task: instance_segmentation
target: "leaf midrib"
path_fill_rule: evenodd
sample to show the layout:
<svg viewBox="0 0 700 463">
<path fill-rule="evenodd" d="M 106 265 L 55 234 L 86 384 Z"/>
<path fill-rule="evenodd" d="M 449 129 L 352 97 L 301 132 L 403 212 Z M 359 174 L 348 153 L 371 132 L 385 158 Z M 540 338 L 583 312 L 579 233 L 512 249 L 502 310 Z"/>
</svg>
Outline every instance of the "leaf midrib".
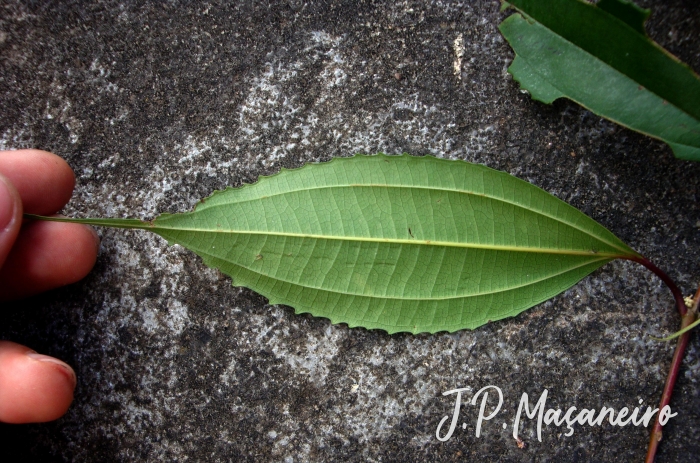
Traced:
<svg viewBox="0 0 700 463">
<path fill-rule="evenodd" d="M 496 251 L 519 252 L 583 256 L 599 256 L 605 258 L 624 258 L 630 256 L 626 254 L 619 254 L 595 251 L 547 248 L 539 248 L 523 246 L 510 246 L 457 242 L 391 238 L 381 238 L 343 235 L 324 235 L 254 230 L 238 230 L 174 227 L 164 227 L 156 225 L 147 229 L 158 234 L 158 230 L 168 230 L 184 232 L 236 234 L 241 235 L 262 235 L 310 239 L 382 243 L 389 244 L 436 246 L 460 248 L 465 249 L 480 249 Z"/>
<path fill-rule="evenodd" d="M 233 204 L 240 204 L 283 195 L 290 193 L 317 190 L 337 188 L 353 188 L 362 187 L 375 188 L 382 187 L 386 188 L 417 189 L 436 191 L 441 191 L 465 194 L 478 197 L 486 198 L 508 204 L 526 211 L 531 212 L 568 226 L 585 234 L 598 241 L 618 250 L 624 255 L 629 255 L 629 252 L 615 244 L 590 232 L 576 225 L 539 210 L 532 209 L 518 203 L 484 193 L 479 193 L 471 191 L 446 188 L 440 188 L 420 186 L 381 184 L 343 184 L 339 185 L 327 185 L 316 187 L 306 187 L 302 189 L 289 190 L 282 192 L 246 199 L 208 206 L 207 209 L 211 209 L 230 206 Z M 426 241 L 426 245 L 434 243 L 429 240 L 417 240 L 383 239 L 376 239 L 380 242 L 395 242 L 402 243 L 407 242 L 414 243 L 420 241 Z M 300 236 L 317 237 L 334 236 L 332 235 L 319 235 L 291 234 L 288 236 Z M 512 247 L 503 247 L 503 250 L 519 250 Z M 186 229 L 189 231 L 201 231 L 201 229 Z M 609 254 L 618 258 L 621 255 L 615 254 Z M 591 254 L 587 251 L 581 251 L 585 254 Z M 563 201 L 562 204 L 571 207 Z M 482 245 L 473 245 L 477 248 Z M 335 239 L 342 239 L 342 237 L 338 237 Z M 449 242 L 439 242 L 442 243 L 451 243 Z M 157 224 L 155 228 L 159 228 Z M 276 234 L 277 232 L 269 234 Z"/>
</svg>

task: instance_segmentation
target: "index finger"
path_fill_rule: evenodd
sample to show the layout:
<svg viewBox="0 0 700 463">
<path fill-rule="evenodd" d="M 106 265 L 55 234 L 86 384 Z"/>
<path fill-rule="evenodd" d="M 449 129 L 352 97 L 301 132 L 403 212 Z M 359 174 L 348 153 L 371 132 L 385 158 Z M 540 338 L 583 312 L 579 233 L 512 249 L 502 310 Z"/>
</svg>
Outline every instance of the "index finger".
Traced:
<svg viewBox="0 0 700 463">
<path fill-rule="evenodd" d="M 29 150 L 0 151 L 0 173 L 9 179 L 19 193 L 22 200 L 24 212 L 42 215 L 50 215 L 60 210 L 70 199 L 75 183 L 75 179 L 72 169 L 63 159 L 51 153 L 41 150 L 27 149 Z"/>
</svg>

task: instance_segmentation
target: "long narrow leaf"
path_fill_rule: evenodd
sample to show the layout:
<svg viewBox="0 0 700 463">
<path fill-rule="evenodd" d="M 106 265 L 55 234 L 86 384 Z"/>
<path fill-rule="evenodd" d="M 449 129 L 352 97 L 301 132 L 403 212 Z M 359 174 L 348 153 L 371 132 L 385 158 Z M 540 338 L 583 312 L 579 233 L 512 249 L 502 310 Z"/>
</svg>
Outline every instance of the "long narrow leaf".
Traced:
<svg viewBox="0 0 700 463">
<path fill-rule="evenodd" d="M 597 6 L 577 0 L 510 0 L 503 5 L 515 7 L 521 14 L 512 14 L 498 26 L 517 54 L 508 71 L 537 100 L 548 104 L 560 97 L 569 98 L 597 114 L 622 125 L 668 143 L 678 158 L 700 161 L 700 80 L 694 72 L 647 37 L 642 26 L 649 13 L 624 0 L 601 0 Z"/>
<path fill-rule="evenodd" d="M 114 219 L 65 219 L 98 225 L 148 229 L 199 254 L 207 264 L 233 277 L 233 285 L 249 287 L 277 303 L 340 323 L 395 332 L 434 332 L 474 328 L 491 321 L 513 316 L 569 288 L 598 267 L 614 259 L 641 257 L 606 229 L 571 206 L 527 182 L 480 165 L 429 157 L 360 155 L 280 173 L 244 187 L 217 192 L 188 213 L 161 216 L 150 222 Z"/>
</svg>

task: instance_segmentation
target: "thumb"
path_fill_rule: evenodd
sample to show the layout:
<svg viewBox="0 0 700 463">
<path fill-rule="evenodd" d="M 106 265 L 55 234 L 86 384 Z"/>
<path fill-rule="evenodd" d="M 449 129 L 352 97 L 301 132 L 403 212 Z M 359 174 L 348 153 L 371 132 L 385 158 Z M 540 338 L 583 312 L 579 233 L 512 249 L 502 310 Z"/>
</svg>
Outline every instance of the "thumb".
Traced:
<svg viewBox="0 0 700 463">
<path fill-rule="evenodd" d="M 22 223 L 22 215 L 23 211 L 21 199 L 17 191 L 7 178 L 0 174 L 0 268 L 2 267 L 15 241 Z"/>
</svg>

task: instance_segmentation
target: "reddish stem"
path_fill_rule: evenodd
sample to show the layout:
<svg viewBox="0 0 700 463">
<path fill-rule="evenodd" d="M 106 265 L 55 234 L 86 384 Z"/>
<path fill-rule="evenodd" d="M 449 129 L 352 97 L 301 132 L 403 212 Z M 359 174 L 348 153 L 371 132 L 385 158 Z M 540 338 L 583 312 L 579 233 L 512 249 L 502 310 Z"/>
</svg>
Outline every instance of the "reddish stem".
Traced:
<svg viewBox="0 0 700 463">
<path fill-rule="evenodd" d="M 700 300 L 700 287 L 695 295 L 693 307 L 689 312 L 687 309 L 681 291 L 671 279 L 659 268 L 644 257 L 629 259 L 639 263 L 647 268 L 657 275 L 670 289 L 674 297 L 676 303 L 676 307 L 681 317 L 681 330 L 695 321 Z M 660 403 L 658 408 L 659 412 L 670 403 L 674 386 L 678 376 L 686 348 L 688 344 L 691 332 L 687 332 L 679 337 L 662 395 Z M 651 432 L 648 450 L 645 461 L 647 463 L 653 463 L 660 442 L 662 438 L 662 426 L 659 421 L 659 417 L 660 413 L 658 413 L 653 427 Z"/>
<path fill-rule="evenodd" d="M 633 258 L 628 259 L 638 263 L 646 267 L 659 277 L 667 286 L 671 291 L 674 297 L 678 311 L 681 316 L 682 317 L 686 315 L 687 311 L 682 293 L 675 283 L 668 275 L 647 259 L 643 257 Z"/>
</svg>

